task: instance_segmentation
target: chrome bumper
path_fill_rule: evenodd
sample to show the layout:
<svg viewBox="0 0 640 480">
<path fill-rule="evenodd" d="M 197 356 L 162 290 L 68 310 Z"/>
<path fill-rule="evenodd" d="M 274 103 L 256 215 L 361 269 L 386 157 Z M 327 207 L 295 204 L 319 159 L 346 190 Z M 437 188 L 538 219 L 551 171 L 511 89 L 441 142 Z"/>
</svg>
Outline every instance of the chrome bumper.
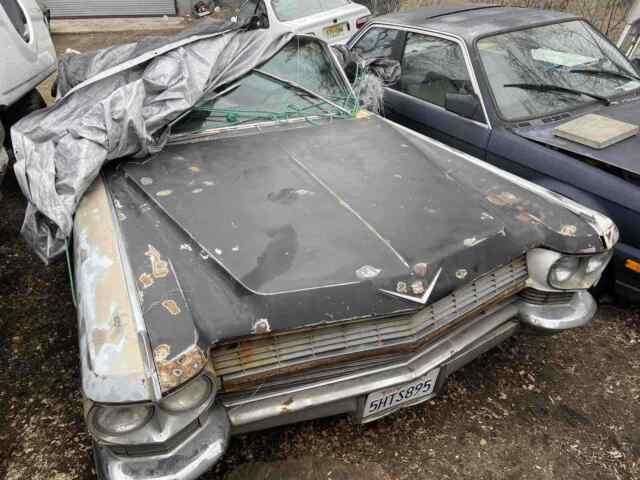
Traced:
<svg viewBox="0 0 640 480">
<path fill-rule="evenodd" d="M 117 454 L 108 446 L 96 444 L 94 448 L 94 454 L 98 479 L 125 480 L 147 479 L 152 480 L 183 480 L 194 479 L 203 474 L 222 457 L 227 447 L 230 435 L 230 428 L 227 415 L 223 407 L 217 405 L 199 418 L 200 427 L 190 435 L 179 445 L 171 451 L 162 454 L 145 456 L 122 456 Z"/>
<path fill-rule="evenodd" d="M 436 341 L 426 349 L 404 362 L 318 383 L 262 395 L 258 392 L 247 398 L 232 400 L 219 399 L 219 405 L 209 411 L 201 421 L 201 427 L 174 449 L 161 455 L 147 456 L 120 456 L 107 446 L 97 445 L 95 451 L 96 463 L 100 477 L 116 480 L 150 479 L 154 480 L 177 479 L 186 480 L 196 478 L 217 462 L 224 452 L 231 434 L 247 432 L 332 415 L 350 413 L 359 423 L 364 420 L 359 417 L 366 395 L 371 392 L 417 379 L 435 368 L 441 369 L 433 395 L 436 395 L 449 376 L 464 365 L 511 336 L 522 326 L 539 332 L 554 333 L 588 324 L 595 313 L 595 302 L 587 291 L 574 294 L 569 303 L 554 305 L 535 305 L 517 298 L 488 311 Z M 372 417 L 365 420 L 370 421 L 380 417 Z"/>
</svg>

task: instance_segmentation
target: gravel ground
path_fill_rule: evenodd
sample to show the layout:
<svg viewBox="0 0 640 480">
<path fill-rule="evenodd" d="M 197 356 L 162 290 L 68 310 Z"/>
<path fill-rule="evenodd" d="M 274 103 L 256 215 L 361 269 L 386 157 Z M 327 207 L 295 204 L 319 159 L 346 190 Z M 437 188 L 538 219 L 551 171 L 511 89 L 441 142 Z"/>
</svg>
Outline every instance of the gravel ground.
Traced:
<svg viewBox="0 0 640 480">
<path fill-rule="evenodd" d="M 640 479 L 640 309 L 615 304 L 602 306 L 592 326 L 553 337 L 516 336 L 456 373 L 438 398 L 364 426 L 353 425 L 347 417 L 325 419 L 233 438 L 224 460 L 206 475 L 206 479 L 249 480 L 286 479 L 349 479 L 366 477 L 370 480 L 421 479 Z M 89 437 L 85 432 L 80 395 L 76 321 L 64 261 L 45 267 L 18 236 L 25 203 L 11 174 L 2 186 L 4 214 L 0 218 L 0 414 L 0 478 L 15 480 L 23 478 L 65 480 L 94 478 Z M 64 36 L 57 39 L 58 49 L 75 48 L 81 50 L 135 38 L 121 35 Z"/>
</svg>

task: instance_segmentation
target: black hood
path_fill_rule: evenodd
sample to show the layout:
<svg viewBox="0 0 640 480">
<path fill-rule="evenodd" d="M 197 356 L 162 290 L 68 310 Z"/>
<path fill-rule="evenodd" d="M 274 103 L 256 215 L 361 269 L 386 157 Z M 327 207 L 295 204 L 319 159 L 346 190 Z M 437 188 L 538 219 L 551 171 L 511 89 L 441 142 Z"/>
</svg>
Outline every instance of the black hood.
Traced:
<svg viewBox="0 0 640 480">
<path fill-rule="evenodd" d="M 202 345 L 250 334 L 264 318 L 273 332 L 342 320 L 392 315 L 417 310 L 424 305 L 387 294 L 382 290 L 397 291 L 399 282 L 409 285 L 408 295 L 421 296 L 422 288 L 411 289 L 418 280 L 425 289 L 434 282 L 429 304 L 478 277 L 523 255 L 528 249 L 543 245 L 564 252 L 598 251 L 604 248 L 595 231 L 579 216 L 485 170 L 453 152 L 404 132 L 374 116 L 350 120 L 339 120 L 320 126 L 306 123 L 283 126 L 168 146 L 163 152 L 143 162 L 126 162 L 105 174 L 120 222 L 120 228 L 135 278 L 152 344 L 176 343 L 176 330 L 192 324 L 183 333 L 185 343 L 193 341 L 194 331 Z M 162 316 L 161 304 L 190 317 L 182 323 Z M 166 275 L 155 276 L 154 269 Z M 162 304 L 168 298 L 176 303 Z"/>
<path fill-rule="evenodd" d="M 640 157 L 638 153 L 640 149 L 640 136 L 635 136 L 610 146 L 603 149 L 597 149 L 555 136 L 554 131 L 558 126 L 575 119 L 575 116 L 558 121 L 523 127 L 514 129 L 515 133 L 525 138 L 550 146 L 554 147 L 566 152 L 588 158 L 624 171 L 640 175 Z M 638 98 L 625 100 L 607 107 L 603 106 L 590 112 L 634 125 L 640 125 L 640 102 Z"/>
</svg>

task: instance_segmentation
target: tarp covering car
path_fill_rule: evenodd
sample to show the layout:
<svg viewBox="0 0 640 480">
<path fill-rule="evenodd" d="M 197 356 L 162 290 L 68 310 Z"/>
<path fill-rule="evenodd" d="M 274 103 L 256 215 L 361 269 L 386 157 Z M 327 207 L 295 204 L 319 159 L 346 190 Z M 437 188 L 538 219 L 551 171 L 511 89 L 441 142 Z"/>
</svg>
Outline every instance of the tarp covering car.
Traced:
<svg viewBox="0 0 640 480">
<path fill-rule="evenodd" d="M 207 22 L 197 28 L 170 39 L 155 39 L 113 47 L 85 54 L 69 54 L 64 57 L 59 68 L 59 92 L 61 97 L 53 106 L 33 113 L 14 126 L 11 133 L 16 157 L 15 174 L 28 202 L 22 234 L 46 263 L 64 252 L 67 237 L 73 228 L 73 214 L 84 193 L 108 161 L 127 156 L 143 156 L 160 151 L 165 144 L 171 123 L 219 87 L 234 81 L 270 58 L 294 36 L 291 32 L 275 29 L 260 29 L 228 23 L 223 25 Z"/>
</svg>

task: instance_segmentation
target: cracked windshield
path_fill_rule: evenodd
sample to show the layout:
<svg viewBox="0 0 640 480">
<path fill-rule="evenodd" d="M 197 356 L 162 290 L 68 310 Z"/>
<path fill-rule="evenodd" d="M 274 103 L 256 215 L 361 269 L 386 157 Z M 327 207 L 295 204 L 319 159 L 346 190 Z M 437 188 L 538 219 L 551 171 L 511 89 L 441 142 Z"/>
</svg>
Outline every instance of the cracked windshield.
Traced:
<svg viewBox="0 0 640 480">
<path fill-rule="evenodd" d="M 346 87 L 335 66 L 330 60 L 326 51 L 317 40 L 303 37 L 296 37 L 285 46 L 270 60 L 235 83 L 227 85 L 210 95 L 209 100 L 196 107 L 173 127 L 172 131 L 176 134 L 201 132 L 210 129 L 264 121 L 284 121 L 294 118 L 308 118 L 309 120 L 323 118 L 346 117 L 351 115 L 357 110 L 357 100 L 350 89 Z"/>
<path fill-rule="evenodd" d="M 485 38 L 477 42 L 480 56 L 498 108 L 506 120 L 517 120 L 539 117 L 572 109 L 594 102 L 608 104 L 612 98 L 640 89 L 640 80 L 627 59 L 588 24 L 582 21 L 572 21 L 502 34 Z"/>
</svg>

